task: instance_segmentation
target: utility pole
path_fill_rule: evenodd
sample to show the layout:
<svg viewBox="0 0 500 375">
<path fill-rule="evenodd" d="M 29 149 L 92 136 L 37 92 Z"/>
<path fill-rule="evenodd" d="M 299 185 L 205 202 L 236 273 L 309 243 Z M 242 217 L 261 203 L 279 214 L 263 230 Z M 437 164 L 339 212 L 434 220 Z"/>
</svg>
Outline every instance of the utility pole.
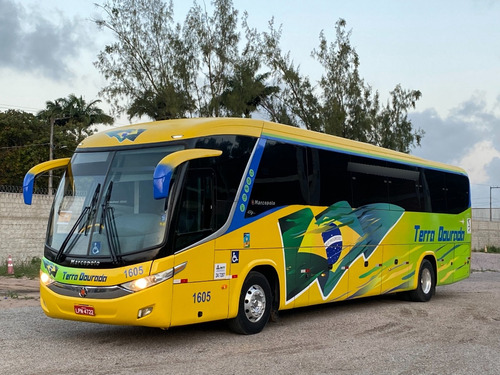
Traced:
<svg viewBox="0 0 500 375">
<path fill-rule="evenodd" d="M 492 220 L 492 190 L 495 189 L 499 189 L 500 187 L 500 186 L 490 186 L 490 197 L 489 201 L 490 207 L 490 223 Z"/>
<path fill-rule="evenodd" d="M 49 152 L 49 161 L 53 160 L 54 140 L 54 130 L 55 118 L 51 115 L 50 122 L 50 131 Z M 51 169 L 49 172 L 48 193 L 49 196 L 52 196 L 53 188 L 53 172 Z"/>
</svg>

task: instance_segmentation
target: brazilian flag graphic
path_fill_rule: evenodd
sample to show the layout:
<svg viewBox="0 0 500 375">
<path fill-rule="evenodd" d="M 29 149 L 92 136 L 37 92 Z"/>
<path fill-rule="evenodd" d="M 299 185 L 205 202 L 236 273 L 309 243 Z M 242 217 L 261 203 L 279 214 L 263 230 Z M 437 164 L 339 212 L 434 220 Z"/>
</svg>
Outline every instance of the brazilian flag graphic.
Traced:
<svg viewBox="0 0 500 375">
<path fill-rule="evenodd" d="M 404 209 L 398 206 L 387 204 L 369 204 L 353 210 L 347 202 L 343 201 L 332 205 L 315 217 L 310 208 L 304 208 L 278 220 L 284 246 L 286 270 L 286 286 L 287 300 L 293 299 L 312 283 L 318 280 L 324 297 L 328 296 L 333 290 L 349 266 L 362 254 L 367 259 L 404 213 Z M 321 235 L 326 247 L 324 256 L 301 250 L 302 243 L 306 234 L 312 234 Z M 355 245 L 349 248 L 348 253 L 340 257 L 342 242 L 341 236 L 342 228 L 347 226 L 359 235 Z M 332 270 L 332 263 L 340 262 L 334 273 Z M 309 271 L 306 275 L 300 272 L 305 268 Z"/>
</svg>

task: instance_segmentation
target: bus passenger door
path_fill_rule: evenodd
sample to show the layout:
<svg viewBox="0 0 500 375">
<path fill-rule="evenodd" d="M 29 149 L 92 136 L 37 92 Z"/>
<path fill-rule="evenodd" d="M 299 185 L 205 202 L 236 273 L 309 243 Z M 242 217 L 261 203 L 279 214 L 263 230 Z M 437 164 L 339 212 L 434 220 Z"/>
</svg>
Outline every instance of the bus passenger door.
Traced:
<svg viewBox="0 0 500 375">
<path fill-rule="evenodd" d="M 195 245 L 212 234 L 215 230 L 216 203 L 215 196 L 215 176 L 213 171 L 209 168 L 188 169 L 179 199 L 176 205 L 169 236 L 175 255 L 175 266 L 185 265 L 182 271 L 173 276 L 172 325 L 190 324 L 194 323 L 227 318 L 228 308 L 228 301 L 227 280 L 216 277 L 215 241 L 211 240 Z"/>
</svg>

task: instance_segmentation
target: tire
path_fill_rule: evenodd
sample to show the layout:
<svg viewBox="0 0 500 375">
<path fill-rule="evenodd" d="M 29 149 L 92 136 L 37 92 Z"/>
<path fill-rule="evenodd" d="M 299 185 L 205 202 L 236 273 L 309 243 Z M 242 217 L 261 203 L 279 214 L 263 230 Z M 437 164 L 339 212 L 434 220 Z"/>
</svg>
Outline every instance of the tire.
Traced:
<svg viewBox="0 0 500 375">
<path fill-rule="evenodd" d="M 435 279 L 434 267 L 432 266 L 431 262 L 426 259 L 424 259 L 421 264 L 419 272 L 417 289 L 409 292 L 409 296 L 412 301 L 419 302 L 426 302 L 430 300 L 435 291 L 436 282 Z"/>
<path fill-rule="evenodd" d="M 271 289 L 268 280 L 260 273 L 252 271 L 248 275 L 243 285 L 240 295 L 238 313 L 234 319 L 229 320 L 229 326 L 231 330 L 237 333 L 246 335 L 251 334 L 255 334 L 261 332 L 267 323 L 271 314 L 272 296 Z"/>
</svg>

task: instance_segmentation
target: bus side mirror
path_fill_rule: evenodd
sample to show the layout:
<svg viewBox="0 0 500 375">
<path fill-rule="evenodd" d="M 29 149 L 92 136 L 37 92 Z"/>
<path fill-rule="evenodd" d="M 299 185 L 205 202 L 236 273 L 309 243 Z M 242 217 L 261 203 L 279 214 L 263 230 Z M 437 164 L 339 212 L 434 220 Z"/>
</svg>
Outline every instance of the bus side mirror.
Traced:
<svg viewBox="0 0 500 375">
<path fill-rule="evenodd" d="M 42 173 L 48 171 L 61 168 L 65 168 L 70 162 L 70 158 L 62 158 L 48 161 L 41 163 L 31 168 L 26 174 L 24 178 L 23 185 L 23 192 L 24 204 L 31 205 L 32 201 L 34 181 L 37 176 Z"/>
<path fill-rule="evenodd" d="M 209 157 L 216 157 L 221 155 L 223 151 L 210 149 L 187 149 L 172 153 L 166 156 L 159 162 L 155 168 L 153 177 L 154 199 L 160 199 L 167 198 L 173 172 L 176 167 L 185 162 L 190 160 Z"/>
</svg>

